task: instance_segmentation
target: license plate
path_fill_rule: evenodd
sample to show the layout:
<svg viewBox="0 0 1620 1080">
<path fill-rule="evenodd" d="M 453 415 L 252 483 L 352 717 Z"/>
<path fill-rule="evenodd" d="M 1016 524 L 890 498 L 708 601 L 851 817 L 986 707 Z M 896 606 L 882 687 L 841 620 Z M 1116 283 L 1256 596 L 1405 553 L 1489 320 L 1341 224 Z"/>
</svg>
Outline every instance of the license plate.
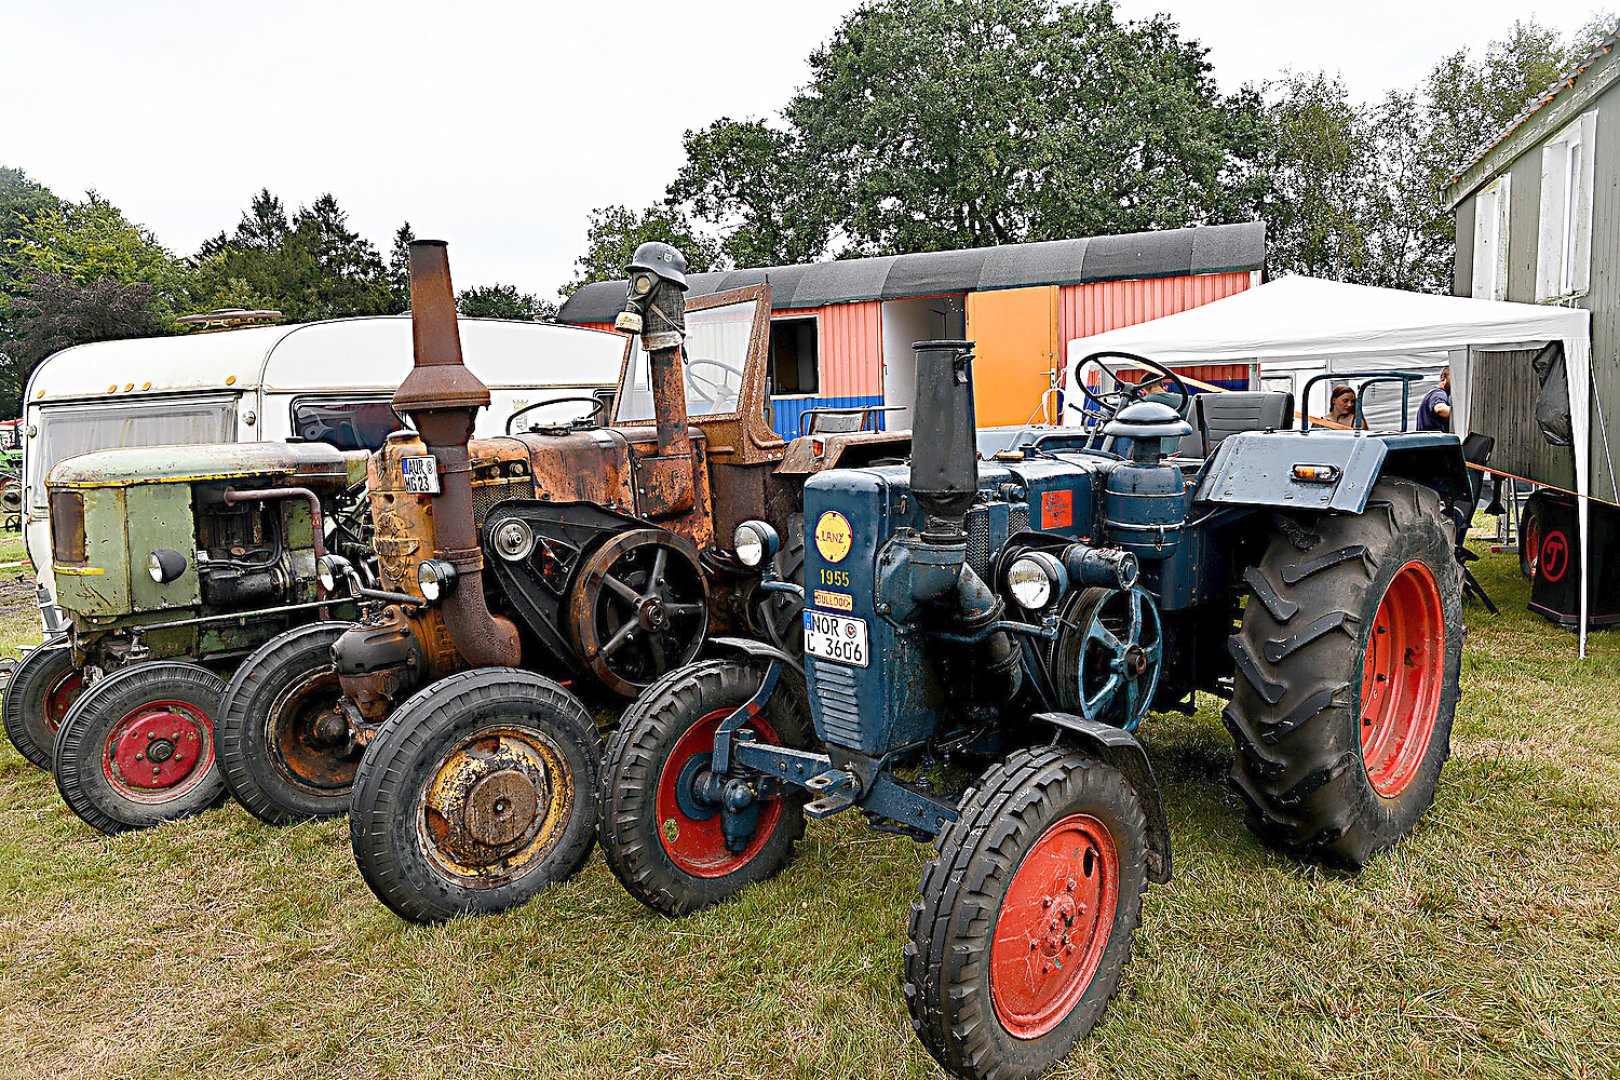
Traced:
<svg viewBox="0 0 1620 1080">
<path fill-rule="evenodd" d="M 805 649 L 807 655 L 853 666 L 865 667 L 869 666 L 868 629 L 866 620 L 806 609 L 804 613 Z"/>
<path fill-rule="evenodd" d="M 440 494 L 440 486 L 436 458 L 430 455 L 401 458 L 401 463 L 405 492 L 413 494 Z"/>
</svg>

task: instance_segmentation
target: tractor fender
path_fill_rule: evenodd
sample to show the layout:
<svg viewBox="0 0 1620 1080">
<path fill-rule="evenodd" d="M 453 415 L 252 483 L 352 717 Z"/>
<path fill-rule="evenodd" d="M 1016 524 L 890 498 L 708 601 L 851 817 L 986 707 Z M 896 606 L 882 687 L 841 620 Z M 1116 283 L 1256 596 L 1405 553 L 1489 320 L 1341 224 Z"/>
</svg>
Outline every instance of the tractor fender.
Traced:
<svg viewBox="0 0 1620 1080">
<path fill-rule="evenodd" d="M 725 658 L 759 661 L 763 666 L 775 661 L 782 665 L 782 676 L 779 686 L 784 686 L 800 698 L 809 715 L 809 695 L 807 683 L 801 663 L 786 652 L 770 644 L 749 638 L 716 635 L 705 640 L 701 655 L 710 659 Z"/>
<path fill-rule="evenodd" d="M 1240 432 L 1224 440 L 1198 486 L 1195 501 L 1205 504 L 1272 507 L 1293 511 L 1326 511 L 1355 514 L 1363 512 L 1374 485 L 1387 474 L 1432 488 L 1448 502 L 1465 497 L 1470 490 L 1460 442 L 1455 435 L 1437 432 L 1406 432 L 1350 436 L 1334 431 Z M 1329 467 L 1338 474 L 1329 481 L 1296 478 L 1295 466 Z"/>
<path fill-rule="evenodd" d="M 1166 884 L 1171 878 L 1171 844 L 1168 823 L 1159 787 L 1143 747 L 1133 734 L 1123 729 L 1063 712 L 1044 712 L 1033 715 L 1034 722 L 1048 724 L 1068 734 L 1078 747 L 1123 773 L 1142 800 L 1147 823 L 1146 868 L 1148 879 L 1157 884 Z"/>
</svg>

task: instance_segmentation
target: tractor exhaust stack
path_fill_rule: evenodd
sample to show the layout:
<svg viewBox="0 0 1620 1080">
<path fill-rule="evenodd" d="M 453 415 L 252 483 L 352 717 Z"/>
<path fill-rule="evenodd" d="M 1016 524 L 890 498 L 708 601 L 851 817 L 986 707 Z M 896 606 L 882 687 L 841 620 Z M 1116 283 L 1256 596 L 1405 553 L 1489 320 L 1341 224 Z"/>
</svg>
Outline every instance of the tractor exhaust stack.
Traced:
<svg viewBox="0 0 1620 1080">
<path fill-rule="evenodd" d="M 521 656 L 517 627 L 509 620 L 492 614 L 487 607 L 482 581 L 483 559 L 474 522 L 468 447 L 478 410 L 492 402 L 488 388 L 463 362 L 446 246 L 444 241 L 421 240 L 410 243 L 409 261 L 414 367 L 393 396 L 394 409 L 410 416 L 437 465 L 442 491 L 434 500 L 435 556 L 454 566 L 458 580 L 442 601 L 445 619 L 453 643 L 469 666 L 516 666 Z"/>
</svg>

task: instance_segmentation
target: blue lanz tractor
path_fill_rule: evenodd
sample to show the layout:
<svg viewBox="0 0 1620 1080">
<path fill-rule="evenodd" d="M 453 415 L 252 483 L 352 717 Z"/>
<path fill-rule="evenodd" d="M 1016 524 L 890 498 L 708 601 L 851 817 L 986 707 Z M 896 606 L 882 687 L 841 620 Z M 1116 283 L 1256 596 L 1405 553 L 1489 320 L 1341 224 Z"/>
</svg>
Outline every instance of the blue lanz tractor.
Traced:
<svg viewBox="0 0 1620 1080">
<path fill-rule="evenodd" d="M 1452 503 L 1468 490 L 1459 441 L 1450 435 L 1280 429 L 1196 434 L 1174 407 L 1131 388 L 1095 399 L 1105 421 L 1095 430 L 1033 432 L 980 463 L 975 442 L 970 342 L 921 342 L 911 462 L 819 474 L 806 484 L 805 636 L 802 657 L 744 640 L 718 643 L 728 654 L 675 671 L 645 691 L 610 741 L 603 766 L 599 836 L 612 872 L 640 901 L 671 917 L 704 908 L 780 871 L 810 818 L 858 809 L 876 828 L 938 843 L 910 915 L 904 986 L 917 1036 L 946 1068 L 960 1077 L 1033 1077 L 1062 1059 L 1099 1018 L 1128 960 L 1146 883 L 1170 880 L 1170 840 L 1155 777 L 1133 732 L 1149 710 L 1192 710 L 1195 691 L 1227 699 L 1223 717 L 1236 742 L 1234 776 L 1258 835 L 1291 854 L 1352 869 L 1407 834 L 1431 803 L 1448 750 L 1464 633 Z M 778 540 L 765 524 L 745 523 L 733 538 L 736 556 L 747 565 L 770 565 Z M 1187 392 L 1172 372 L 1150 363 L 1175 395 Z M 1166 457 L 1181 441 L 1201 443 L 1202 454 Z"/>
</svg>

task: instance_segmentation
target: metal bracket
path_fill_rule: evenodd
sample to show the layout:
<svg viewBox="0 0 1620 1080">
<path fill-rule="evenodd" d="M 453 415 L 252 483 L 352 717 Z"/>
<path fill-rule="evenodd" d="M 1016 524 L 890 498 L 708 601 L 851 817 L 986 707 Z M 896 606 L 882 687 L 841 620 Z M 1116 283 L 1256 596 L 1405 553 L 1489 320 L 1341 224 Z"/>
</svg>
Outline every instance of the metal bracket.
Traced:
<svg viewBox="0 0 1620 1080">
<path fill-rule="evenodd" d="M 735 734 L 750 720 L 759 714 L 775 690 L 781 676 L 782 664 L 777 660 L 771 660 L 760 687 L 750 699 L 724 719 L 717 728 L 714 742 L 712 772 L 719 777 L 729 774 Z"/>
</svg>

